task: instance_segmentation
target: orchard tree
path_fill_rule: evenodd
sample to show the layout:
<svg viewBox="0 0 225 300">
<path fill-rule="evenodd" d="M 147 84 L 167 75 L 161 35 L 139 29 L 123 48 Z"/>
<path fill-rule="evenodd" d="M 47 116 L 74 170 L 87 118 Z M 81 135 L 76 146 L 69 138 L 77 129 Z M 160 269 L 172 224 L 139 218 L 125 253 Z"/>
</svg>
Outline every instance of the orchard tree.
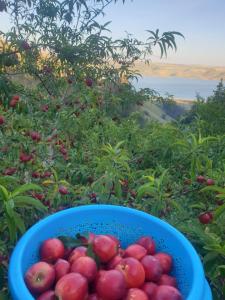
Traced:
<svg viewBox="0 0 225 300">
<path fill-rule="evenodd" d="M 27 73 L 37 78 L 51 95 L 53 86 L 48 87 L 48 83 L 65 76 L 71 80 L 81 81 L 88 78 L 94 80 L 106 78 L 115 81 L 124 76 L 128 78 L 133 76 L 134 72 L 131 69 L 135 61 L 140 59 L 148 61 L 155 46 L 160 46 L 161 56 L 166 55 L 169 48 L 176 50 L 176 44 L 175 37 L 183 35 L 175 31 L 168 31 L 160 35 L 158 28 L 155 32 L 151 30 L 147 30 L 149 35 L 146 41 L 141 41 L 131 35 L 127 35 L 124 39 L 114 40 L 110 37 L 108 26 L 110 22 L 103 24 L 98 23 L 99 16 L 104 14 L 104 8 L 120 0 L 68 0 L 63 1 L 51 0 L 2 0 L 0 4 L 0 11 L 7 11 L 10 16 L 13 25 L 10 32 L 5 33 L 1 32 L 1 53 L 0 55 L 1 71 L 7 73 Z M 124 4 L 126 0 L 121 0 Z M 48 77 L 46 81 L 46 74 Z"/>
</svg>

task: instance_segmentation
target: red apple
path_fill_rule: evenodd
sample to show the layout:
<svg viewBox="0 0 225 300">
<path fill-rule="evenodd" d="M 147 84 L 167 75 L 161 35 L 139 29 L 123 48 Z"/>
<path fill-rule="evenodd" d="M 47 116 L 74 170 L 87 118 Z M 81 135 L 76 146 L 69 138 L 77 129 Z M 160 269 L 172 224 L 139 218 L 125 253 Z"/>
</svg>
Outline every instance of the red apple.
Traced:
<svg viewBox="0 0 225 300">
<path fill-rule="evenodd" d="M 91 78 L 87 78 L 85 81 L 85 82 L 88 87 L 92 87 L 93 83 L 93 80 Z"/>
<path fill-rule="evenodd" d="M 45 262 L 38 262 L 30 267 L 27 271 L 25 275 L 25 281 L 29 290 L 33 293 L 35 294 L 39 294 L 44 292 L 50 289 L 52 286 L 55 280 L 55 272 L 54 267 Z"/>
<path fill-rule="evenodd" d="M 90 294 L 87 299 L 88 300 L 100 300 L 100 299 L 96 293 L 92 294 Z"/>
<path fill-rule="evenodd" d="M 95 253 L 99 258 L 101 262 L 105 263 L 109 261 L 116 255 L 118 250 L 116 242 L 109 237 L 104 235 L 98 235 L 94 238 L 93 245 L 93 250 Z"/>
<path fill-rule="evenodd" d="M 216 182 L 212 179 L 207 179 L 206 184 L 208 186 L 214 185 L 215 183 Z"/>
<path fill-rule="evenodd" d="M 147 282 L 140 288 L 148 295 L 149 299 L 153 299 L 153 297 L 157 287 L 157 284 L 156 284 L 152 282 Z"/>
<path fill-rule="evenodd" d="M 99 269 L 97 272 L 95 279 L 91 284 L 90 286 L 91 288 L 91 292 L 96 293 L 96 286 L 98 281 L 100 277 L 104 275 L 104 273 L 108 270 L 103 269 L 103 266 L 101 265 L 100 264 Z"/>
<path fill-rule="evenodd" d="M 88 281 L 88 282 L 92 282 L 95 278 L 97 274 L 97 267 L 96 263 L 93 258 L 86 256 L 84 256 L 79 258 L 74 261 L 71 267 L 71 272 L 79 273 L 85 277 Z"/>
<path fill-rule="evenodd" d="M 199 183 L 201 183 L 201 184 L 206 182 L 206 180 L 204 176 L 200 175 L 196 177 L 196 181 Z"/>
<path fill-rule="evenodd" d="M 96 284 L 96 289 L 97 295 L 101 298 L 109 300 L 118 300 L 122 298 L 125 295 L 126 291 L 126 285 L 125 280 L 123 275 L 120 271 L 116 270 L 111 270 L 107 271 L 101 272 Z"/>
<path fill-rule="evenodd" d="M 64 146 L 61 146 L 59 150 L 61 154 L 66 155 L 68 154 L 66 147 L 65 149 Z"/>
<path fill-rule="evenodd" d="M 41 174 L 39 172 L 35 171 L 33 172 L 32 172 L 31 176 L 34 178 L 40 178 Z"/>
<path fill-rule="evenodd" d="M 119 255 L 117 255 L 111 259 L 108 263 L 107 265 L 107 269 L 113 269 L 120 263 L 123 258 Z"/>
<path fill-rule="evenodd" d="M 65 260 L 60 258 L 60 259 L 57 260 L 54 266 L 55 270 L 56 277 L 56 281 L 57 281 L 62 277 L 68 273 L 69 273 L 70 269 L 70 265 L 69 262 Z"/>
<path fill-rule="evenodd" d="M 64 186 L 60 186 L 59 189 L 59 193 L 62 195 L 67 195 L 69 193 L 68 189 Z"/>
<path fill-rule="evenodd" d="M 32 193 L 32 196 L 37 199 L 41 201 L 45 198 L 45 195 L 38 193 Z"/>
<path fill-rule="evenodd" d="M 73 251 L 72 248 L 65 248 L 64 257 L 62 258 L 68 261 L 68 259 L 72 252 Z"/>
<path fill-rule="evenodd" d="M 164 274 L 165 272 L 166 274 L 170 272 L 172 268 L 172 258 L 169 254 L 165 253 L 161 252 L 163 253 L 157 253 L 153 256 L 158 259 L 162 268 Z"/>
<path fill-rule="evenodd" d="M 153 300 L 181 300 L 183 299 L 181 293 L 174 287 L 165 285 L 161 285 L 157 287 L 154 296 Z"/>
<path fill-rule="evenodd" d="M 14 167 L 10 167 L 10 168 L 5 169 L 3 173 L 3 174 L 7 176 L 11 176 L 15 174 L 17 170 L 18 169 Z"/>
<path fill-rule="evenodd" d="M 30 136 L 33 141 L 35 141 L 39 142 L 41 140 L 41 136 L 40 133 L 34 131 L 30 133 Z"/>
<path fill-rule="evenodd" d="M 120 248 L 118 250 L 118 255 L 122 257 L 124 257 L 125 251 L 124 249 Z"/>
<path fill-rule="evenodd" d="M 129 246 L 128 246 L 125 251 L 124 256 L 125 257 L 132 257 L 137 259 L 140 260 L 147 254 L 147 250 L 142 246 L 137 244 L 133 244 Z"/>
<path fill-rule="evenodd" d="M 19 158 L 21 162 L 26 163 L 32 160 L 33 156 L 32 154 L 28 154 L 21 152 Z"/>
<path fill-rule="evenodd" d="M 69 273 L 62 277 L 57 283 L 55 289 L 55 293 L 57 297 L 61 300 L 83 300 L 87 298 L 88 294 L 88 284 L 86 278 L 81 275 L 82 274 L 76 273 Z"/>
<path fill-rule="evenodd" d="M 16 106 L 17 102 L 18 101 L 12 100 L 9 102 L 9 106 L 13 108 Z"/>
<path fill-rule="evenodd" d="M 41 109 L 43 112 L 47 112 L 49 110 L 49 106 L 47 105 L 43 105 L 42 104 Z"/>
<path fill-rule="evenodd" d="M 14 95 L 12 98 L 12 100 L 14 100 L 18 102 L 20 98 L 20 96 L 18 95 Z"/>
<path fill-rule="evenodd" d="M 52 238 L 45 240 L 42 244 L 40 250 L 40 254 L 41 260 L 51 263 L 54 263 L 57 259 L 62 258 L 64 257 L 65 249 L 64 245 L 63 245 L 62 241 L 56 238 Z"/>
<path fill-rule="evenodd" d="M 123 299 L 126 300 L 149 300 L 149 298 L 147 294 L 142 290 L 137 288 L 132 288 L 130 289 L 129 289 L 127 294 L 125 298 Z"/>
<path fill-rule="evenodd" d="M 14 108 L 17 104 L 19 100 L 20 97 L 17 95 L 15 95 L 15 97 L 14 95 L 10 101 L 9 105 L 11 105 L 9 106 Z"/>
<path fill-rule="evenodd" d="M 207 224 L 211 222 L 213 218 L 213 214 L 210 212 L 206 212 L 202 213 L 198 216 L 199 220 L 202 224 Z"/>
<path fill-rule="evenodd" d="M 14 95 L 16 96 L 13 96 L 9 104 L 11 108 L 12 106 L 14 108 L 17 104 L 20 98 L 18 95 Z"/>
<path fill-rule="evenodd" d="M 104 235 L 107 236 L 111 238 L 112 240 L 116 242 L 118 248 L 119 246 L 120 248 L 120 242 L 115 236 L 108 234 Z M 95 195 L 97 196 L 96 193 Z"/>
<path fill-rule="evenodd" d="M 125 258 L 121 260 L 121 262 L 117 265 L 115 269 L 121 271 L 123 274 L 125 278 L 126 283 L 128 288 L 137 288 L 141 286 L 144 283 L 145 279 L 145 271 L 142 265 L 137 259 L 129 257 L 130 258 Z"/>
<path fill-rule="evenodd" d="M 38 300 L 57 300 L 56 295 L 55 297 L 55 292 L 52 290 L 48 290 L 50 291 L 47 291 L 40 295 L 37 299 Z"/>
<path fill-rule="evenodd" d="M 166 274 L 162 274 L 160 278 L 157 283 L 159 285 L 167 285 L 175 287 L 177 286 L 176 278 L 168 275 Z"/>
<path fill-rule="evenodd" d="M 148 255 L 149 256 L 145 256 L 141 261 L 142 264 L 144 268 L 145 272 L 145 279 L 149 281 L 152 281 L 157 282 L 159 279 L 162 273 L 162 268 L 160 264 L 159 260 L 157 260 L 154 256 Z"/>
<path fill-rule="evenodd" d="M 45 171 L 43 175 L 43 178 L 46 178 L 51 177 L 52 173 L 49 171 Z"/>
<path fill-rule="evenodd" d="M 147 250 L 147 254 L 153 255 L 154 253 L 155 255 L 156 249 L 155 243 L 153 239 L 149 237 L 142 237 L 137 241 L 137 245 L 138 244 L 142 246 Z"/>
<path fill-rule="evenodd" d="M 9 104 L 9 106 L 13 108 L 16 107 L 17 103 L 17 101 L 13 100 L 11 100 Z"/>
<path fill-rule="evenodd" d="M 79 257 L 83 257 L 87 255 L 87 248 L 82 246 L 75 248 L 71 253 L 68 259 L 69 263 L 72 265 L 74 261 L 76 261 Z"/>
<path fill-rule="evenodd" d="M 5 122 L 5 118 L 4 117 L 0 115 L 0 125 L 3 125 Z"/>
</svg>

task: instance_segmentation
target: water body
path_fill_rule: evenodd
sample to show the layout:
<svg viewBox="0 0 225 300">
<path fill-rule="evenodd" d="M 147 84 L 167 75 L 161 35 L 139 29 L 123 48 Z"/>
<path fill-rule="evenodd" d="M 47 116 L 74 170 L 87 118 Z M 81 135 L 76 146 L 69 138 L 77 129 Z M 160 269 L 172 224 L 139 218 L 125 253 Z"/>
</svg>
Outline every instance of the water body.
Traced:
<svg viewBox="0 0 225 300">
<path fill-rule="evenodd" d="M 209 80 L 191 79 L 187 78 L 169 77 L 143 77 L 138 80 L 138 82 L 134 81 L 134 85 L 138 88 L 150 88 L 155 90 L 164 96 L 168 93 L 179 99 L 192 100 L 196 99 L 197 94 L 204 98 L 212 95 L 214 89 L 215 91 L 217 84 L 218 86 L 219 81 L 215 80 Z"/>
</svg>

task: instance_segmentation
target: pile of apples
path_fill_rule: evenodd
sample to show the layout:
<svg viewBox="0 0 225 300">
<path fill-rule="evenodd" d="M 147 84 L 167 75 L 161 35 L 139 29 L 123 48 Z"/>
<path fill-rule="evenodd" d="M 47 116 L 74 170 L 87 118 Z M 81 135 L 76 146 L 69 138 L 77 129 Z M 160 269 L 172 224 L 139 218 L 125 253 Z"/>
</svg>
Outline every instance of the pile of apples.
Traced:
<svg viewBox="0 0 225 300">
<path fill-rule="evenodd" d="M 154 240 L 149 237 L 142 237 L 135 243 L 130 245 L 125 249 L 121 249 L 119 240 L 115 236 L 109 235 L 97 235 L 90 233 L 85 236 L 79 236 L 79 240 L 75 240 L 68 237 L 51 238 L 43 242 L 40 248 L 40 261 L 31 266 L 27 271 L 25 275 L 25 281 L 29 290 L 37 300 L 147 300 L 183 300 L 182 296 L 177 287 L 176 280 L 173 276 L 169 275 L 172 268 L 172 258 L 169 254 L 161 252 L 156 253 L 156 246 Z"/>
</svg>

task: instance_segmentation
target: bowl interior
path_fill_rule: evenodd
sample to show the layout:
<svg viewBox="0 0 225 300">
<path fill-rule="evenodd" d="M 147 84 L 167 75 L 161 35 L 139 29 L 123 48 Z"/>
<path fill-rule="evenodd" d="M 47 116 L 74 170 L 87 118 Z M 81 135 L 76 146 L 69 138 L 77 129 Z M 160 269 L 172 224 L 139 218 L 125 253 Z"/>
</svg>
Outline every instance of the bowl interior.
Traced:
<svg viewBox="0 0 225 300">
<path fill-rule="evenodd" d="M 26 289 L 23 279 L 26 270 L 34 263 L 38 261 L 38 250 L 42 242 L 48 238 L 55 237 L 60 235 L 73 236 L 78 233 L 86 232 L 90 231 L 99 234 L 112 234 L 118 237 L 122 243 L 123 248 L 132 243 L 142 236 L 150 236 L 156 241 L 157 247 L 157 251 L 163 251 L 172 255 L 174 263 L 172 274 L 176 276 L 179 288 L 186 300 L 190 292 L 193 282 L 193 275 L 196 271 L 193 265 L 193 255 L 189 250 L 193 249 L 181 234 L 168 224 L 156 218 L 141 212 L 132 209 L 110 206 L 85 206 L 66 210 L 55 214 L 39 222 L 29 230 L 19 242 L 14 252 L 10 267 L 13 269 L 20 278 L 20 285 L 23 281 L 24 289 Z M 199 275 L 201 277 L 201 269 Z M 11 277 L 8 281 L 12 281 Z M 11 282 L 11 286 L 15 284 Z"/>
</svg>

